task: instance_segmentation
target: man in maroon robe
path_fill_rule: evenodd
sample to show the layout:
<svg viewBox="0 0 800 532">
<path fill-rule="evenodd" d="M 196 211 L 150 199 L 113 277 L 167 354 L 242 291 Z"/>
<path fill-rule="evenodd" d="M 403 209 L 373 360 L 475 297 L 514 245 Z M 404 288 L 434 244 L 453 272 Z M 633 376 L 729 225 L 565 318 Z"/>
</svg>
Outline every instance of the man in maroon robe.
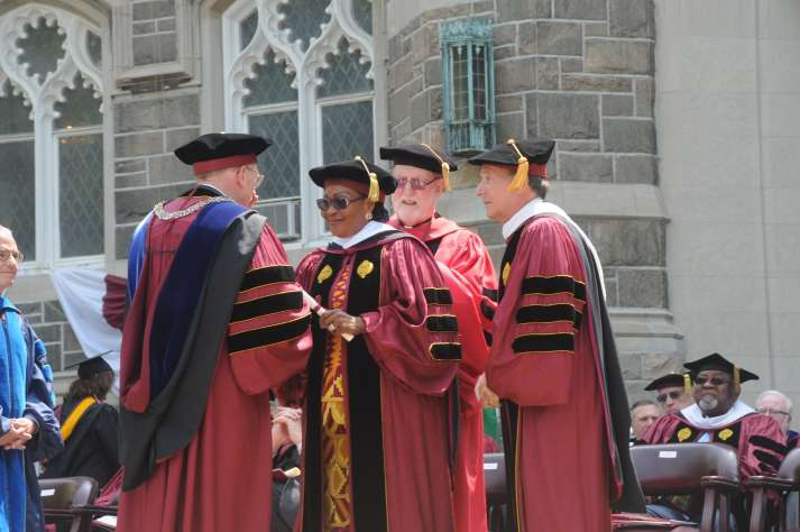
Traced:
<svg viewBox="0 0 800 532">
<path fill-rule="evenodd" d="M 482 409 L 475 392 L 476 380 L 484 373 L 488 352 L 488 332 L 496 305 L 497 287 L 493 264 L 484 243 L 477 234 L 438 214 L 436 208 L 438 200 L 449 187 L 449 173 L 458 169 L 456 162 L 424 143 L 380 148 L 381 159 L 394 161 L 393 173 L 398 183 L 398 188 L 392 196 L 392 203 L 395 213 L 388 222 L 391 226 L 414 235 L 426 244 L 440 264 L 446 268 L 446 280 L 454 299 L 454 309 L 459 325 L 459 334 L 462 345 L 462 358 L 458 374 L 458 393 L 460 410 L 458 428 L 458 447 L 455 470 L 454 503 L 457 532 L 485 532 L 487 528 L 486 503 L 483 463 L 483 432 Z"/>
<path fill-rule="evenodd" d="M 740 479 L 744 482 L 752 475 L 775 475 L 787 451 L 785 433 L 776 420 L 765 414 L 758 413 L 739 399 L 741 383 L 759 378 L 753 373 L 737 367 L 717 352 L 684 365 L 691 373 L 693 384 L 692 392 L 695 402 L 676 413 L 667 414 L 655 422 L 643 436 L 641 443 L 652 444 L 698 442 L 717 443 L 732 446 L 736 451 L 739 462 Z M 648 505 L 648 511 L 654 515 L 670 518 L 687 518 L 679 513 L 671 512 L 669 507 L 664 508 Z M 743 496 L 734 504 L 734 513 L 740 525 L 746 527 L 747 520 Z M 698 518 L 700 500 L 696 500 L 697 505 L 679 508 L 691 518 Z"/>
<path fill-rule="evenodd" d="M 176 150 L 176 157 L 193 166 L 199 185 L 177 199 L 158 204 L 135 235 L 130 260 L 135 267 L 129 279 L 133 301 L 124 326 L 121 373 L 121 456 L 125 471 L 117 528 L 123 532 L 263 531 L 269 527 L 272 453 L 269 390 L 304 369 L 311 347 L 309 311 L 280 242 L 263 217 L 249 209 L 257 200 L 256 189 L 261 180 L 255 157 L 270 145 L 261 137 L 234 134 L 207 134 Z"/>
<path fill-rule="evenodd" d="M 295 530 L 299 532 L 372 532 L 409 531 L 454 532 L 451 462 L 456 450 L 451 437 L 451 404 L 448 396 L 462 352 L 458 337 L 458 324 L 453 316 L 453 298 L 429 249 L 419 240 L 386 224 L 389 216 L 383 206 L 384 196 L 395 191 L 395 178 L 380 168 L 362 161 L 335 163 L 310 170 L 312 181 L 326 191 L 317 204 L 334 237 L 333 243 L 306 256 L 297 268 L 298 282 L 327 310 L 314 325 L 314 348 L 308 367 L 303 454 L 303 503 Z"/>
<path fill-rule="evenodd" d="M 610 503 L 617 500 L 619 510 L 644 511 L 643 498 L 627 451 L 630 421 L 626 395 L 605 305 L 602 270 L 596 252 L 587 237 L 562 209 L 544 200 L 547 191 L 546 166 L 555 142 L 538 139 L 516 142 L 512 139 L 470 159 L 470 163 L 481 166 L 477 195 L 483 200 L 488 218 L 502 223 L 507 245 L 501 264 L 499 299 L 487 372 L 488 385 L 502 400 L 507 472 L 513 528 L 524 532 L 607 532 L 611 530 Z"/>
</svg>

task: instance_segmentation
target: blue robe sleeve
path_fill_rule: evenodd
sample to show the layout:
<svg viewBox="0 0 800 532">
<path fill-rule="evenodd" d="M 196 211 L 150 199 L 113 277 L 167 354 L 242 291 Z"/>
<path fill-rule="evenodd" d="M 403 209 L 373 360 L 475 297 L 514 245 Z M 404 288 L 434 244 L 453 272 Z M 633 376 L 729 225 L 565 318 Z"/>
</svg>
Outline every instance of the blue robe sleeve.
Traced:
<svg viewBox="0 0 800 532">
<path fill-rule="evenodd" d="M 152 211 L 136 228 L 133 235 L 129 250 L 128 261 L 128 280 L 127 295 L 128 307 L 132 303 L 138 283 L 138 279 L 144 262 L 145 254 L 147 230 L 152 216 Z"/>
<path fill-rule="evenodd" d="M 26 403 L 24 416 L 33 420 L 37 425 L 38 429 L 35 436 L 26 446 L 26 457 L 33 462 L 46 458 L 50 458 L 63 448 L 63 443 L 61 439 L 59 423 L 53 410 L 55 400 L 53 390 L 53 381 L 52 370 L 47 360 L 44 346 L 31 327 L 26 323 L 25 337 L 29 355 L 29 372 Z"/>
</svg>

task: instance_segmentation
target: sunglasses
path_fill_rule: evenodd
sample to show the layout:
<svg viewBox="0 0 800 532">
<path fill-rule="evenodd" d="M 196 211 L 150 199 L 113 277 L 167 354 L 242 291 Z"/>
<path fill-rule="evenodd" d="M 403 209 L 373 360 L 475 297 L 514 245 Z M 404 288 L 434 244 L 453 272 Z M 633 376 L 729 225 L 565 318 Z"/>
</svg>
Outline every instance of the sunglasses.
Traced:
<svg viewBox="0 0 800 532">
<path fill-rule="evenodd" d="M 24 259 L 24 254 L 19 251 L 13 251 L 6 249 L 0 249 L 0 262 L 5 262 L 9 261 L 12 256 L 16 262 L 21 263 Z"/>
<path fill-rule="evenodd" d="M 656 399 L 660 403 L 665 403 L 668 398 L 674 400 L 672 401 L 679 399 L 683 394 L 683 392 L 677 390 L 666 393 L 658 395 Z"/>
<path fill-rule="evenodd" d="M 432 180 L 427 182 L 422 180 L 418 178 L 413 178 L 409 179 L 404 177 L 397 179 L 397 188 L 402 189 L 407 185 L 405 184 L 410 184 L 412 189 L 416 191 L 422 190 L 434 182 L 442 178 L 436 178 Z"/>
<path fill-rule="evenodd" d="M 344 196 L 337 195 L 331 198 L 325 197 L 316 200 L 316 204 L 321 212 L 327 212 L 332 206 L 335 211 L 341 211 L 347 209 L 351 203 L 365 199 L 367 196 L 361 196 L 354 199 Z"/>
<path fill-rule="evenodd" d="M 709 382 L 714 386 L 720 386 L 732 382 L 728 379 L 717 377 L 703 377 L 697 376 L 693 379 L 694 385 L 701 386 Z"/>
</svg>

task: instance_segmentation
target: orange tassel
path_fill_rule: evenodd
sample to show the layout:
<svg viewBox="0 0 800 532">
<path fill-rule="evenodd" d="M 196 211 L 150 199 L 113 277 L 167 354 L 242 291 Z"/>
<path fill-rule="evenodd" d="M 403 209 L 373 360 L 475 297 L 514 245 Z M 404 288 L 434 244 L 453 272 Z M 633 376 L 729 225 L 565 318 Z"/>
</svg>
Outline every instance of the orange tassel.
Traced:
<svg viewBox="0 0 800 532">
<path fill-rule="evenodd" d="M 529 167 L 528 159 L 523 155 L 517 146 L 515 140 L 511 137 L 507 142 L 518 155 L 517 165 L 517 170 L 514 178 L 508 188 L 509 191 L 518 191 L 527 185 L 528 181 Z"/>
</svg>

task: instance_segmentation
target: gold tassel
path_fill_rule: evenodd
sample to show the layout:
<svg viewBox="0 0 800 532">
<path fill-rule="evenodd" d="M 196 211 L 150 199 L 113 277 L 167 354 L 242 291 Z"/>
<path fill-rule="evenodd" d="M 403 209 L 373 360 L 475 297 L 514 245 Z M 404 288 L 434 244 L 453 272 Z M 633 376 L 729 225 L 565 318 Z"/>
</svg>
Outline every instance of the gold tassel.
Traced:
<svg viewBox="0 0 800 532">
<path fill-rule="evenodd" d="M 517 170 L 514 178 L 507 190 L 514 192 L 520 190 L 527 185 L 528 181 L 529 167 L 528 159 L 523 155 L 517 146 L 515 140 L 511 137 L 507 142 L 518 155 L 517 165 Z"/>
<path fill-rule="evenodd" d="M 363 166 L 368 175 L 369 179 L 369 186 L 368 201 L 372 203 L 378 203 L 380 199 L 380 193 L 379 184 L 377 179 L 377 175 L 369 170 L 369 168 L 364 160 L 361 156 L 356 156 L 355 160 L 359 161 Z"/>
<path fill-rule="evenodd" d="M 691 374 L 687 373 L 683 375 L 684 379 L 684 390 L 687 396 L 688 395 L 692 395 L 692 389 Z"/>
<path fill-rule="evenodd" d="M 435 150 L 428 145 L 424 143 L 420 144 L 428 149 L 441 164 L 441 172 L 444 184 L 444 185 L 446 191 L 451 191 L 450 180 L 450 168 L 448 163 L 443 160 Z"/>
<path fill-rule="evenodd" d="M 738 366 L 734 366 L 734 384 L 737 390 L 739 389 L 741 382 L 741 370 Z"/>
</svg>

